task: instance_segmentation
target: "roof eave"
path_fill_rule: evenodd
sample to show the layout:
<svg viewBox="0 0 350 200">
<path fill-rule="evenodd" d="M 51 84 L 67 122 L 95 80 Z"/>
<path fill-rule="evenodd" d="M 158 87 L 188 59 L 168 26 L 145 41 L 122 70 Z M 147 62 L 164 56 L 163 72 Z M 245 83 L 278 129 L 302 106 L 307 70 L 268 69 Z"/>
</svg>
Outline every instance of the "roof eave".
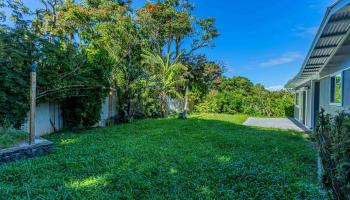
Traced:
<svg viewBox="0 0 350 200">
<path fill-rule="evenodd" d="M 306 64 L 308 61 L 324 30 L 329 20 L 332 15 L 333 14 L 341 8 L 346 5 L 349 4 L 350 0 L 338 0 L 327 8 L 327 10 L 320 26 L 310 48 L 301 68 L 297 75 L 292 79 L 285 85 L 285 88 L 290 89 L 294 89 L 313 79 L 316 76 L 311 76 L 306 79 L 303 80 L 298 82 L 298 80 L 302 73 L 305 68 Z"/>
</svg>

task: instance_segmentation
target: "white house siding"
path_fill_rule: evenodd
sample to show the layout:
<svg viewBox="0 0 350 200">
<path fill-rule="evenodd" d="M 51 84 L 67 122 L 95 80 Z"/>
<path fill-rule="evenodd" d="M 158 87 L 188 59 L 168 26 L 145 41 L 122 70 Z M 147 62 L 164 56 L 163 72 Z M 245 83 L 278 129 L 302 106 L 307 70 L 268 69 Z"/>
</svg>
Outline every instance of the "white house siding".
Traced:
<svg viewBox="0 0 350 200">
<path fill-rule="evenodd" d="M 330 79 L 331 81 L 330 75 L 327 75 L 318 81 L 320 82 L 320 95 L 319 97 L 320 109 L 323 108 L 325 112 L 332 115 L 336 114 L 341 111 L 350 112 L 350 69 L 346 69 L 343 74 L 343 101 L 341 106 L 337 105 L 332 105 L 330 102 Z M 312 129 L 314 122 L 314 112 L 315 88 L 314 90 L 315 85 L 314 83 L 319 80 L 313 80 L 313 81 L 307 83 L 301 86 L 294 91 L 300 94 L 300 107 L 295 106 L 294 116 L 298 121 L 302 122 L 302 106 L 303 108 L 302 101 L 302 92 L 305 91 L 307 92 L 306 113 L 306 122 L 305 126 Z M 342 72 L 340 68 L 338 72 Z"/>
<path fill-rule="evenodd" d="M 322 108 L 328 113 L 333 115 L 341 111 L 349 111 L 350 107 L 350 71 L 349 69 L 345 71 L 344 70 L 343 79 L 343 102 L 342 106 L 332 105 L 330 103 L 330 77 L 326 77 L 320 80 L 320 107 Z"/>
</svg>

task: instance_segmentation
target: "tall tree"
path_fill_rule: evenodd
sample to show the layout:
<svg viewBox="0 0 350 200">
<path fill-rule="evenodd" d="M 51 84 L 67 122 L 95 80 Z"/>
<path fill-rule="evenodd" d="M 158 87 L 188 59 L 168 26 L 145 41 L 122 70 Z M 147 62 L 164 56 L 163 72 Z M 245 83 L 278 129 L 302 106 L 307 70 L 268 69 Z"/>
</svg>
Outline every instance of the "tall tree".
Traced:
<svg viewBox="0 0 350 200">
<path fill-rule="evenodd" d="M 113 69 L 112 74 L 113 82 L 113 86 L 118 89 L 118 94 L 120 105 L 119 109 L 123 115 L 123 118 L 130 122 L 133 120 L 137 111 L 137 104 L 139 103 L 141 96 L 140 96 L 143 89 L 141 84 L 145 74 L 145 69 L 141 66 L 142 40 L 141 36 L 137 27 L 135 26 L 134 21 L 130 13 L 125 9 L 123 14 L 119 15 L 114 21 L 102 24 L 97 29 L 101 37 L 97 42 L 99 42 L 102 48 L 106 49 L 109 55 L 113 60 Z"/>
<path fill-rule="evenodd" d="M 211 18 L 199 19 L 193 15 L 193 11 L 195 8 L 189 1 L 171 0 L 163 0 L 165 1 L 151 2 L 147 2 L 143 8 L 137 10 L 137 21 L 142 31 L 147 38 L 154 50 L 158 51 L 158 54 L 163 55 L 168 55 L 166 54 L 174 55 L 175 59 L 181 55 L 180 59 L 186 58 L 188 59 L 191 57 L 199 50 L 206 47 L 210 47 L 214 46 L 214 39 L 220 35 L 215 25 L 215 19 Z M 188 97 L 188 94 L 190 81 L 187 79 L 183 92 L 184 92 L 186 97 Z M 185 97 L 185 106 L 183 116 L 186 117 L 187 113 L 188 98 Z M 185 53 L 180 55 L 180 51 Z"/>
<path fill-rule="evenodd" d="M 162 108 L 162 115 L 164 118 L 167 114 L 168 105 L 167 104 L 167 98 L 168 96 L 181 98 L 181 94 L 178 92 L 177 87 L 184 84 L 185 80 L 182 74 L 188 69 L 184 65 L 179 62 L 179 57 L 181 56 L 176 57 L 174 61 L 171 61 L 171 55 L 167 54 L 165 58 L 163 58 L 159 55 L 148 51 L 144 51 L 143 58 L 144 58 L 143 63 L 146 67 L 148 67 L 151 73 L 150 80 L 153 84 L 152 85 L 158 90 L 160 97 Z"/>
<path fill-rule="evenodd" d="M 191 55 L 201 48 L 214 46 L 214 39 L 220 35 L 215 25 L 215 18 L 210 18 L 200 19 L 194 16 L 193 13 L 195 7 L 187 1 L 173 0 L 164 0 L 166 1 L 151 2 L 147 2 L 143 8 L 137 10 L 137 21 L 143 32 L 155 46 L 154 47 L 161 55 L 165 50 L 165 54 L 169 54 L 173 53 L 174 57 L 178 57 L 181 52 L 186 52 L 181 56 L 186 57 Z"/>
<path fill-rule="evenodd" d="M 211 61 L 208 60 L 205 55 L 196 55 L 182 59 L 186 66 L 188 66 L 188 70 L 185 77 L 188 82 L 189 90 L 191 91 L 189 95 L 191 99 L 194 104 L 198 103 L 203 98 L 208 94 L 209 90 L 214 88 L 219 81 L 223 73 L 224 68 L 222 64 Z"/>
</svg>

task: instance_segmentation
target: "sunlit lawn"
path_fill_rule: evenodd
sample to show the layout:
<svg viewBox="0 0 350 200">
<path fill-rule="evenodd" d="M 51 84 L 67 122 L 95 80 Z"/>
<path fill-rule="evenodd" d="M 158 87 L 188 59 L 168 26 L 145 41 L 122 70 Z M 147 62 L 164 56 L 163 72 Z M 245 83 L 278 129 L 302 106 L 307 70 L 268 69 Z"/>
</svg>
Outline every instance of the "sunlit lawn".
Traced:
<svg viewBox="0 0 350 200">
<path fill-rule="evenodd" d="M 219 115 L 202 114 L 193 116 L 188 120 L 171 119 L 149 120 L 143 120 L 131 124 L 119 125 L 112 128 L 99 129 L 77 133 L 58 134 L 47 137 L 55 143 L 55 149 L 50 155 L 30 160 L 26 160 L 0 166 L 0 199 L 22 198 L 27 199 L 165 199 L 211 198 L 232 199 L 304 199 L 321 198 L 316 177 L 316 159 L 315 152 L 309 144 L 298 133 L 283 131 L 267 130 L 250 128 L 239 125 L 245 120 L 245 116 Z"/>
</svg>

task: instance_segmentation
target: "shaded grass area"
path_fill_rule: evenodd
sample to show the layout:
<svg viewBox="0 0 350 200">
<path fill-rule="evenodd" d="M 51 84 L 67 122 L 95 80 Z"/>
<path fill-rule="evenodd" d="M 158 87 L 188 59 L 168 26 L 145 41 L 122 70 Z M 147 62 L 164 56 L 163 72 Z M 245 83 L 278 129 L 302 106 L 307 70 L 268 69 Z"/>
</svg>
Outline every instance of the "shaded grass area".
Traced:
<svg viewBox="0 0 350 200">
<path fill-rule="evenodd" d="M 10 147 L 28 139 L 28 133 L 21 131 L 13 129 L 7 128 L 1 128 L 0 126 L 0 149 L 2 149 Z"/>
<path fill-rule="evenodd" d="M 177 199 L 200 198 L 243 199 L 313 199 L 322 198 L 316 178 L 316 159 L 315 152 L 300 134 L 295 132 L 258 129 L 239 125 L 246 118 L 242 116 L 204 114 L 191 116 L 189 120 L 170 119 L 144 120 L 111 128 L 93 130 L 77 133 L 68 133 L 53 135 L 48 138 L 55 143 L 55 150 L 47 156 L 4 165 L 0 165 L 0 197 L 6 199 L 20 198 L 69 199 Z"/>
</svg>

